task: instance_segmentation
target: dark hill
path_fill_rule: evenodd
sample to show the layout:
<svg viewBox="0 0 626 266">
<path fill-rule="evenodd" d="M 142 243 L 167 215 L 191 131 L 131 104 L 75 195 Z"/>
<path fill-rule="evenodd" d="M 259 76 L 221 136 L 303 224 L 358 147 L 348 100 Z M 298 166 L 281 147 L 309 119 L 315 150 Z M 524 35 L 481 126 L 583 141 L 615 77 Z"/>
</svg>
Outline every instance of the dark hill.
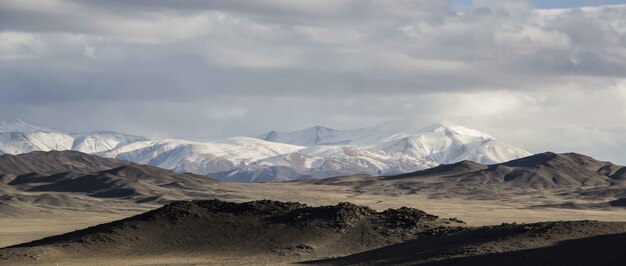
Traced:
<svg viewBox="0 0 626 266">
<path fill-rule="evenodd" d="M 35 192 L 69 192 L 82 193 L 88 196 L 103 198 L 127 198 L 139 201 L 143 201 L 150 197 L 159 196 L 165 199 L 177 199 L 177 195 L 183 196 L 187 190 L 195 190 L 217 182 L 206 177 L 190 174 L 181 174 L 166 170 L 148 166 L 136 165 L 127 165 L 112 169 L 91 173 L 84 173 L 75 171 L 52 174 L 53 175 L 29 174 L 17 176 L 7 184 L 22 191 Z"/>
<path fill-rule="evenodd" d="M 498 226 L 493 226 L 474 228 L 467 228 L 456 231 L 447 231 L 433 237 L 419 238 L 409 241 L 339 258 L 311 261 L 307 263 L 318 265 L 551 265 L 555 266 L 586 265 L 623 265 L 626 260 L 626 223 L 614 223 L 591 221 L 576 221 L 574 222 L 550 222 L 530 224 L 505 224 Z"/>
<path fill-rule="evenodd" d="M 558 154 L 547 152 L 499 164 L 485 165 L 469 161 L 464 161 L 400 175 L 379 177 L 356 175 L 320 180 L 306 181 L 314 184 L 340 186 L 354 193 L 388 196 L 400 196 L 406 194 L 418 194 L 437 199 L 448 198 L 460 198 L 476 200 L 491 200 L 513 204 L 527 203 L 527 207 L 550 206 L 562 208 L 608 208 L 619 205 L 606 203 L 621 198 L 626 198 L 626 167 L 613 164 L 609 162 L 599 161 L 587 156 L 573 153 Z M 563 205 L 566 201 L 574 204 Z"/>
<path fill-rule="evenodd" d="M 615 165 L 608 162 L 598 161 L 590 157 L 573 153 L 559 154 L 547 152 L 495 165 L 483 165 L 473 162 L 465 161 L 453 164 L 440 166 L 412 173 L 388 177 L 388 179 L 427 177 L 437 176 L 442 177 L 457 177 L 459 181 L 470 182 L 474 179 L 483 182 L 506 182 L 518 187 L 530 187 L 536 189 L 556 189 L 605 186 L 613 184 L 615 180 L 623 180 L 626 173 L 626 167 Z"/>
<path fill-rule="evenodd" d="M 404 174 L 387 177 L 390 179 L 410 177 L 426 176 L 436 174 L 445 173 L 448 175 L 457 174 L 461 174 L 487 169 L 488 166 L 476 162 L 470 161 L 462 161 L 457 163 L 451 164 L 444 164 L 431 168 L 411 173 Z"/>
<path fill-rule="evenodd" d="M 35 202 L 33 198 L 39 198 L 44 194 L 48 199 L 57 198 L 57 200 L 38 201 L 43 203 L 54 202 L 69 206 L 77 204 L 62 201 L 72 198 L 63 193 L 74 193 L 70 195 L 80 195 L 99 198 L 112 198 L 130 200 L 137 202 L 152 202 L 161 203 L 189 199 L 196 197 L 211 198 L 213 187 L 218 181 L 207 177 L 193 174 L 178 173 L 170 170 L 113 159 L 108 159 L 73 151 L 54 151 L 50 152 L 33 152 L 16 156 L 12 155 L 0 155 L 0 190 L 13 197 L 0 198 L 3 203 L 8 204 L 17 203 L 11 201 Z M 41 194 L 34 195 L 29 193 L 36 192 Z"/>
<path fill-rule="evenodd" d="M 29 153 L 17 155 L 12 155 L 8 154 L 0 155 L 0 175 L 5 174 L 13 174 L 15 175 L 33 173 L 54 173 L 70 171 L 87 172 L 93 172 L 105 170 L 130 164 L 129 162 L 119 160 L 99 157 L 75 151 L 51 151 L 47 152 L 39 151 L 35 151 Z"/>
<path fill-rule="evenodd" d="M 228 253 L 250 256 L 262 255 L 277 256 L 297 255 L 319 257 L 329 254 L 351 254 L 411 239 L 424 232 L 433 230 L 444 231 L 454 227 L 463 226 L 463 222 L 442 219 L 412 208 L 389 209 L 380 213 L 367 207 L 346 203 L 330 206 L 313 207 L 293 202 L 281 202 L 265 200 L 242 203 L 234 203 L 215 200 L 202 201 L 176 202 L 146 213 L 125 219 L 57 236 L 50 237 L 0 250 L 0 258 L 8 259 L 19 258 L 20 254 L 34 252 L 32 248 L 51 248 L 71 255 L 90 254 L 94 255 L 115 254 L 153 255 L 164 253 L 192 253 L 201 252 L 205 255 Z"/>
<path fill-rule="evenodd" d="M 620 166 L 607 162 L 598 161 L 590 157 L 574 153 L 560 154 L 547 152 L 495 165 L 483 165 L 472 162 L 461 162 L 449 165 L 443 165 L 433 168 L 412 173 L 395 176 L 386 177 L 382 180 L 390 180 L 398 183 L 434 179 L 439 180 L 441 186 L 452 186 L 457 183 L 478 188 L 490 187 L 494 189 L 517 188 L 544 191 L 548 190 L 559 191 L 579 191 L 587 189 L 609 188 L 610 187 L 623 189 L 626 167 Z"/>
</svg>

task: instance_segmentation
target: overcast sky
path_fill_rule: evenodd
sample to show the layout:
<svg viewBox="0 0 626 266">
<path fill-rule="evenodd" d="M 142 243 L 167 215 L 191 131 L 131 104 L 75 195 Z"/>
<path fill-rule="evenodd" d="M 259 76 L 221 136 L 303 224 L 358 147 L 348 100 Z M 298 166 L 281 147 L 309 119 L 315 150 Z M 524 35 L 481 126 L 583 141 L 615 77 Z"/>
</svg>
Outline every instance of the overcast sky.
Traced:
<svg viewBox="0 0 626 266">
<path fill-rule="evenodd" d="M 112 0 L 108 1 L 2 0 L 0 4 L 0 120 L 21 118 L 33 124 L 73 131 L 105 129 L 141 135 L 189 138 L 221 138 L 236 135 L 254 135 L 271 129 L 292 130 L 319 124 L 341 129 L 365 126 L 388 119 L 413 117 L 426 124 L 443 119 L 483 131 L 535 153 L 548 150 L 559 152 L 574 151 L 626 165 L 626 4 L 622 1 L 420 0 L 298 0 L 217 0 L 211 1 L 189 0 Z"/>
</svg>

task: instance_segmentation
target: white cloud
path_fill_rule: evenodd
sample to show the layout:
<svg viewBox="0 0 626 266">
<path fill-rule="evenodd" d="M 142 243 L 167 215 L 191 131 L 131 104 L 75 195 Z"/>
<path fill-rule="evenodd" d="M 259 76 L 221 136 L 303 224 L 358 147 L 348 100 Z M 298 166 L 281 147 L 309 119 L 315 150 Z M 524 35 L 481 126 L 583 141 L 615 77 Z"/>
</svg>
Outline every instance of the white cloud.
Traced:
<svg viewBox="0 0 626 266">
<path fill-rule="evenodd" d="M 44 52 L 44 44 L 33 34 L 27 33 L 6 31 L 8 32 L 0 32 L 0 60 L 10 60 L 34 58 Z"/>
<path fill-rule="evenodd" d="M 537 27 L 525 25 L 520 28 L 503 29 L 503 31 L 495 34 L 495 43 L 511 49 L 517 49 L 518 52 L 527 53 L 533 53 L 545 49 L 556 49 L 561 50 L 570 48 L 570 42 L 568 36 L 562 33 L 554 31 L 550 32 Z"/>
<path fill-rule="evenodd" d="M 128 42 L 134 42 L 150 44 L 165 43 L 190 39 L 204 35 L 212 29 L 212 24 L 210 20 L 211 14 L 180 14 L 169 12 L 164 13 L 154 12 L 139 12 L 131 14 L 126 14 L 119 12 L 113 12 L 79 4 L 71 1 L 49 0 L 40 1 L 26 0 L 8 0 L 0 3 L 0 8 L 6 12 L 5 16 L 12 16 L 8 22 L 18 21 L 17 28 L 22 27 L 30 29 L 34 27 L 34 32 L 48 31 L 55 32 L 93 35 Z M 28 25 L 31 19 L 33 26 Z"/>
<path fill-rule="evenodd" d="M 300 26 L 296 26 L 295 29 L 305 35 L 309 39 L 314 42 L 324 44 L 345 44 L 343 45 L 355 44 L 363 40 L 365 36 L 357 30 L 351 29 L 346 30 L 336 29 L 331 29 L 322 27 Z"/>
</svg>

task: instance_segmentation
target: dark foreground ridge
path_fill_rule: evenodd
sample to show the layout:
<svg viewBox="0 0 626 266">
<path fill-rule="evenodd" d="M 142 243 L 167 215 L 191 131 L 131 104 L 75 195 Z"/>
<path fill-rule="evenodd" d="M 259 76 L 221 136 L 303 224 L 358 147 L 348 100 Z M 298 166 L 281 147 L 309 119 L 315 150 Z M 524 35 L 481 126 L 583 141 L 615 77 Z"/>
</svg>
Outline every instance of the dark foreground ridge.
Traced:
<svg viewBox="0 0 626 266">
<path fill-rule="evenodd" d="M 456 227 L 464 226 L 463 222 L 456 220 L 442 219 L 413 208 L 388 209 L 382 212 L 378 212 L 368 207 L 345 203 L 332 206 L 311 207 L 300 203 L 263 200 L 243 203 L 235 203 L 216 200 L 174 202 L 155 210 L 125 219 L 6 248 L 0 251 L 0 260 L 10 260 L 26 255 L 36 257 L 44 256 L 43 250 L 50 248 L 68 255 L 78 254 L 105 255 L 156 255 L 165 251 L 173 253 L 234 254 L 258 255 L 265 256 L 314 255 L 313 258 L 341 254 L 346 255 L 412 239 L 425 232 L 433 230 L 439 231 L 452 230 Z"/>
<path fill-rule="evenodd" d="M 626 258 L 626 223 L 613 223 L 593 221 L 582 221 L 564 222 L 560 221 L 529 224 L 506 224 L 473 228 L 465 228 L 455 231 L 448 231 L 429 238 L 418 238 L 413 240 L 339 258 L 309 261 L 304 263 L 319 265 L 565 265 L 622 265 Z"/>
<path fill-rule="evenodd" d="M 238 203 L 214 200 L 175 202 L 155 210 L 125 219 L 2 249 L 0 249 L 0 265 L 4 263 L 54 262 L 87 257 L 99 258 L 132 256 L 137 257 L 154 257 L 165 253 L 178 256 L 198 256 L 213 258 L 229 257 L 228 261 L 248 261 L 295 262 L 318 265 L 410 265 L 423 264 L 446 265 L 618 265 L 626 259 L 626 222 L 577 221 L 573 222 L 549 222 L 530 224 L 504 224 L 497 226 L 469 227 L 457 219 L 442 219 L 413 208 L 390 209 L 380 212 L 367 207 L 346 203 L 329 206 L 312 207 L 296 202 L 282 202 L 266 200 Z"/>
</svg>

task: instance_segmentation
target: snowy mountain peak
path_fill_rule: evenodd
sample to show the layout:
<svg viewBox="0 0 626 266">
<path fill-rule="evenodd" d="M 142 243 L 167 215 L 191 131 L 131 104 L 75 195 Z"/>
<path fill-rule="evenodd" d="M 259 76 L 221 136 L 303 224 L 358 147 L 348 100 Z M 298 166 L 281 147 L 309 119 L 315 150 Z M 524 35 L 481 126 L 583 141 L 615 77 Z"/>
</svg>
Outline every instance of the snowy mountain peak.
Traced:
<svg viewBox="0 0 626 266">
<path fill-rule="evenodd" d="M 339 130 L 321 126 L 317 126 L 289 132 L 271 131 L 258 137 L 263 140 L 303 146 L 338 145 L 367 146 L 373 146 L 385 142 L 399 140 L 404 138 L 425 135 L 429 135 L 455 136 L 463 138 L 475 138 L 495 140 L 495 138 L 485 133 L 464 127 L 448 121 L 441 121 L 425 127 L 414 120 L 410 119 L 403 119 L 401 120 L 393 120 L 382 122 L 373 126 L 348 130 Z"/>
<path fill-rule="evenodd" d="M 467 136 L 477 137 L 485 139 L 495 140 L 495 138 L 483 132 L 458 125 L 454 123 L 444 120 L 443 120 L 429 126 L 423 129 L 424 133 L 429 132 L 441 132 L 449 134 L 453 134 Z"/>
<path fill-rule="evenodd" d="M 338 130 L 321 127 L 315 127 L 289 132 L 282 132 L 274 131 L 267 135 L 272 138 L 264 138 L 269 141 L 306 146 L 318 146 L 322 145 L 341 146 L 349 146 L 372 150 L 404 154 L 420 160 L 427 160 L 430 164 L 451 163 L 461 160 L 472 160 L 482 163 L 495 163 L 525 156 L 530 154 L 522 149 L 496 141 L 496 138 L 477 130 L 467 128 L 451 122 L 443 120 L 425 127 L 412 119 L 386 121 L 370 127 L 348 130 Z"/>
<path fill-rule="evenodd" d="M 28 123 L 21 119 L 16 119 L 14 120 L 0 121 L 0 132 L 35 132 L 39 131 L 48 132 L 56 132 L 56 130 L 51 129 L 32 125 Z"/>
<path fill-rule="evenodd" d="M 109 150 L 124 144 L 146 139 L 145 137 L 132 136 L 114 132 L 106 131 L 87 133 L 75 133 L 65 132 L 33 125 L 30 124 L 20 119 L 5 121 L 0 121 L 0 154 L 19 154 L 34 151 L 69 150 L 74 150 L 89 153 L 95 153 Z"/>
</svg>

